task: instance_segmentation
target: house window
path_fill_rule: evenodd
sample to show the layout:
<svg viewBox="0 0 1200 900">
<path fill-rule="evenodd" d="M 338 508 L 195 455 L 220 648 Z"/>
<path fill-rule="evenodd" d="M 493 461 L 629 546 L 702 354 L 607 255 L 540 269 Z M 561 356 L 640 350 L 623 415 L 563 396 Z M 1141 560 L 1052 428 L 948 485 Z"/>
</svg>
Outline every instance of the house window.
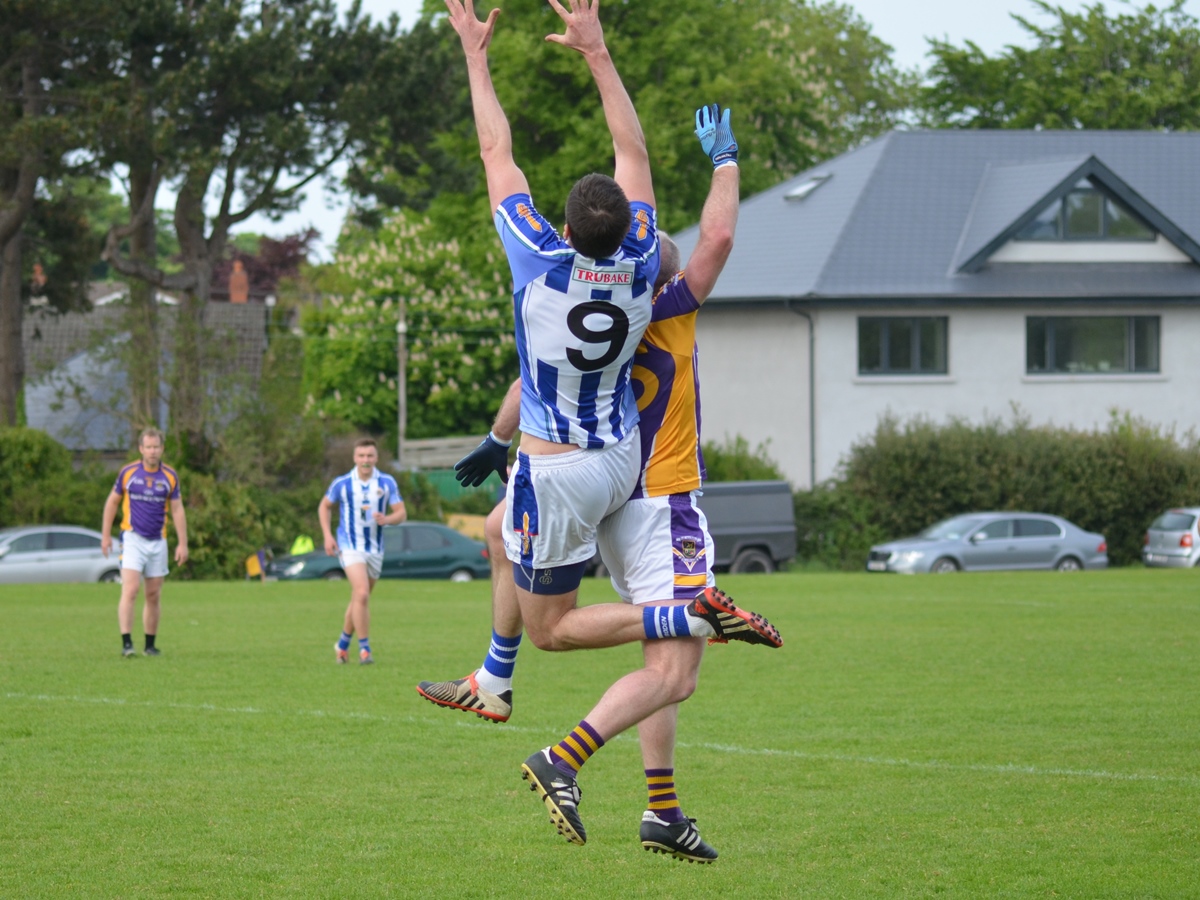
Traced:
<svg viewBox="0 0 1200 900">
<path fill-rule="evenodd" d="M 922 375 L 947 374 L 947 343 L 948 321 L 946 317 L 859 317 L 858 322 L 858 343 L 859 375 L 874 375 L 917 374 Z"/>
<path fill-rule="evenodd" d="M 1027 374 L 1088 374 L 1155 373 L 1160 371 L 1159 350 L 1160 320 L 1158 316 L 1097 316 L 1093 317 L 1027 317 Z"/>
<path fill-rule="evenodd" d="M 1083 179 L 1065 196 L 1052 202 L 1015 236 L 1017 240 L 1042 241 L 1080 240 L 1085 241 L 1152 241 L 1156 239 L 1155 232 L 1122 203 L 1087 179 Z"/>
</svg>

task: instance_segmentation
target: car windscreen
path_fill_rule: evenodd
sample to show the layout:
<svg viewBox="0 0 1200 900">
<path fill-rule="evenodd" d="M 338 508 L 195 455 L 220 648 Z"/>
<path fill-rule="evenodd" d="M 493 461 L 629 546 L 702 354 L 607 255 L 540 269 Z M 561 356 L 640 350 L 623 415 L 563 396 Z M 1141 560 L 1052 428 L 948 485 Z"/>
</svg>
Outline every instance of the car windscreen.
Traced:
<svg viewBox="0 0 1200 900">
<path fill-rule="evenodd" d="M 1188 513 L 1173 511 L 1169 511 L 1157 518 L 1150 527 L 1150 530 L 1165 531 L 1187 531 L 1191 529 L 1197 517 Z"/>
<path fill-rule="evenodd" d="M 929 540 L 956 540 L 962 538 L 975 527 L 981 523 L 981 519 L 968 516 L 958 516 L 938 522 L 921 532 L 919 536 Z"/>
</svg>

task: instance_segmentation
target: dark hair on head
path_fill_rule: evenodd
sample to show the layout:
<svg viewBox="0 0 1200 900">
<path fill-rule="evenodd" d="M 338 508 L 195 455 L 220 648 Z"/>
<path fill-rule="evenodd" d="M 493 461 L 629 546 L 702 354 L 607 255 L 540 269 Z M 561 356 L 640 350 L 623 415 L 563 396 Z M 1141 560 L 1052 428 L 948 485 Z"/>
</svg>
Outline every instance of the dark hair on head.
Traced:
<svg viewBox="0 0 1200 900">
<path fill-rule="evenodd" d="M 655 294 L 674 277 L 680 270 L 681 256 L 678 246 L 666 232 L 659 231 L 660 251 L 660 269 L 653 288 Z"/>
<path fill-rule="evenodd" d="M 594 259 L 611 257 L 617 252 L 630 228 L 632 217 L 629 202 L 622 188 L 610 177 L 593 172 L 578 180 L 572 188 L 566 203 L 565 219 L 570 231 L 570 243 L 580 254 Z"/>
<path fill-rule="evenodd" d="M 363 447 L 367 447 L 378 448 L 375 439 L 368 437 L 358 439 L 354 445 L 354 450 Z"/>
</svg>

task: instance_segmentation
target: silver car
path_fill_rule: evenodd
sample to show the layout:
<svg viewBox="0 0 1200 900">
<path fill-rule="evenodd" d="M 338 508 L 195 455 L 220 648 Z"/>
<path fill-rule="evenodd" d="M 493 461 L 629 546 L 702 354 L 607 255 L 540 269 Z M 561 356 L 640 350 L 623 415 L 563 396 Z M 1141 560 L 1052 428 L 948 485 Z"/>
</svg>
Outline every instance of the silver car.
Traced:
<svg viewBox="0 0 1200 900">
<path fill-rule="evenodd" d="M 71 582 L 120 581 L 120 561 L 119 544 L 115 544 L 111 555 L 106 559 L 101 552 L 101 534 L 94 530 L 73 526 L 44 525 L 2 529 L 0 533 L 0 583 Z"/>
<path fill-rule="evenodd" d="M 1037 569 L 1068 571 L 1107 568 L 1107 542 L 1103 535 L 1087 532 L 1062 518 L 1045 514 L 1018 512 L 981 512 L 961 515 L 937 523 L 916 536 L 872 547 L 867 562 L 868 572 L 943 573 L 980 570 Z"/>
<path fill-rule="evenodd" d="M 1143 561 L 1146 566 L 1163 567 L 1200 567 L 1200 507 L 1171 509 L 1159 516 L 1150 526 L 1144 538 Z"/>
</svg>

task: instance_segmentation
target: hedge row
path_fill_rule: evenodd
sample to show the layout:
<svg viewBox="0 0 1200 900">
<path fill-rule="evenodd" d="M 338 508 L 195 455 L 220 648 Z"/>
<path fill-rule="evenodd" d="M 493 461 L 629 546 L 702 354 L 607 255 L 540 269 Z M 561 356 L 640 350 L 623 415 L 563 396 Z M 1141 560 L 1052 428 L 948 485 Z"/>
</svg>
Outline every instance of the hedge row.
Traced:
<svg viewBox="0 0 1200 900">
<path fill-rule="evenodd" d="M 811 491 L 797 492 L 795 501 L 801 560 L 817 560 L 835 569 L 861 569 L 871 544 L 908 536 L 946 517 L 971 511 L 1036 511 L 1062 516 L 1080 527 L 1106 535 L 1111 565 L 1127 565 L 1139 560 L 1144 533 L 1151 521 L 1167 507 L 1200 504 L 1200 442 L 1191 433 L 1183 439 L 1129 417 L 1114 416 L 1105 429 L 1092 431 L 1032 426 L 1021 417 L 1007 423 L 995 420 L 976 426 L 959 420 L 939 425 L 925 420 L 882 420 L 871 438 L 853 447 L 839 477 Z"/>
<path fill-rule="evenodd" d="M 180 476 L 189 530 L 189 564 L 172 576 L 184 579 L 241 578 L 244 574 L 244 559 L 264 546 L 283 553 L 300 533 L 319 539 L 320 532 L 316 510 L 328 482 L 318 477 L 285 489 L 269 485 L 254 485 L 181 469 Z M 27 428 L 1 428 L 0 433 L 0 527 L 33 524 L 67 524 L 100 529 L 103 507 L 115 480 L 115 472 L 93 464 L 74 469 L 70 453 L 43 432 Z M 411 519 L 441 520 L 446 510 L 435 489 L 421 474 L 402 473 L 398 480 Z"/>
</svg>

